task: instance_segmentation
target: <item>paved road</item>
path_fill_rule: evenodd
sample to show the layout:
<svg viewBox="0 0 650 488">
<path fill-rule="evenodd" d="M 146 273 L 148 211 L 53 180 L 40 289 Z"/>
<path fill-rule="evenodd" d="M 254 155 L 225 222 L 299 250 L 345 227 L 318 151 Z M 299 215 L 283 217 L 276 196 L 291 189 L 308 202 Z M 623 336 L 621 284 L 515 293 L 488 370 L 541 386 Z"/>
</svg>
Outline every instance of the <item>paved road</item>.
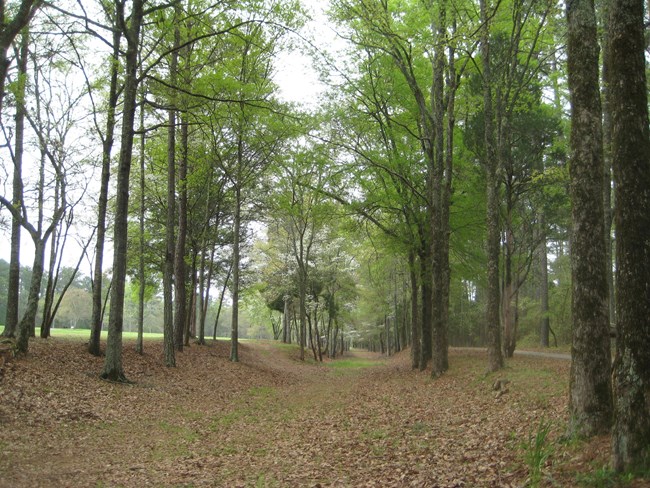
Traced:
<svg viewBox="0 0 650 488">
<path fill-rule="evenodd" d="M 555 353 L 549 352 L 537 351 L 515 350 L 514 354 L 516 355 L 536 357 L 564 360 L 571 360 L 571 355 L 564 353 Z M 482 351 L 486 351 L 486 348 L 470 347 L 453 347 L 453 349 L 461 350 Z"/>
<path fill-rule="evenodd" d="M 531 351 L 519 350 L 515 350 L 514 355 L 530 356 L 559 359 L 566 360 L 571 360 L 571 355 L 562 353 L 554 353 Z"/>
</svg>

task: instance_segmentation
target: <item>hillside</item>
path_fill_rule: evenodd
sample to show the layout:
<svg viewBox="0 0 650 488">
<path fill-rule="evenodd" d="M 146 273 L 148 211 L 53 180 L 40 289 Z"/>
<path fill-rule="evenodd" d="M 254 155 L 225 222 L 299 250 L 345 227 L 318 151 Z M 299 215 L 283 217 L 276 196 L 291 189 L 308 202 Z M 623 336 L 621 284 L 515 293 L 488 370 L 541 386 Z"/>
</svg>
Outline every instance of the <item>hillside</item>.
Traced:
<svg viewBox="0 0 650 488">
<path fill-rule="evenodd" d="M 607 460 L 608 440 L 597 440 L 589 446 L 557 443 L 566 415 L 568 361 L 531 357 L 516 357 L 499 377 L 484 375 L 485 359 L 482 351 L 451 351 L 451 370 L 437 381 L 409 367 L 408 351 L 390 359 L 359 352 L 326 364 L 300 363 L 295 347 L 263 342 L 241 344 L 241 363 L 228 362 L 229 344 L 218 342 L 205 347 L 192 346 L 177 356 L 177 369 L 165 369 L 161 364 L 161 342 L 147 342 L 145 356 L 137 356 L 128 342 L 125 348 L 125 371 L 132 385 L 113 384 L 98 379 L 103 359 L 89 356 L 82 342 L 62 339 L 36 340 L 28 357 L 9 363 L 0 382 L 0 487 L 74 486 L 310 486 L 439 486 L 523 486 L 530 475 L 530 466 L 539 465 L 542 482 L 549 477 L 565 486 L 577 481 L 575 470 L 584 472 L 587 482 Z M 506 393 L 496 393 L 492 387 L 496 378 L 509 378 Z M 548 430 L 548 435 L 535 449 L 530 437 Z M 545 456 L 531 461 L 537 453 Z"/>
</svg>

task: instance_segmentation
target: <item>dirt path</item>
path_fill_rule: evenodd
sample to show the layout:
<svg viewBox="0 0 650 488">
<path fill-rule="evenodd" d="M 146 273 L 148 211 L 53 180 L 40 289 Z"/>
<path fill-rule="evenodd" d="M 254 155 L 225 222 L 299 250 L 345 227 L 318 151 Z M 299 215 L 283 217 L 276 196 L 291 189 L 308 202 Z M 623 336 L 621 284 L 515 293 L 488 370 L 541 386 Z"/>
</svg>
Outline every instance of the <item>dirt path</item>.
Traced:
<svg viewBox="0 0 650 488">
<path fill-rule="evenodd" d="M 349 487 L 415 486 L 420 487 L 487 486 L 522 486 L 527 476 L 522 447 L 543 419 L 564 419 L 568 363 L 539 358 L 514 358 L 503 373 L 510 379 L 508 392 L 498 397 L 491 387 L 494 377 L 485 375 L 483 354 L 464 351 L 451 351 L 451 371 L 435 381 L 426 373 L 411 372 L 407 355 L 387 360 L 366 353 L 324 366 L 297 362 L 295 349 L 263 343 L 242 345 L 240 364 L 229 363 L 227 344 L 195 347 L 179 355 L 177 369 L 160 367 L 160 344 L 148 345 L 147 355 L 141 358 L 127 348 L 125 360 L 126 373 L 135 385 L 116 385 L 96 379 L 103 360 L 86 356 L 80 343 L 62 341 L 36 342 L 29 358 L 13 363 L 0 382 L 0 487 L 102 486 Z"/>
</svg>

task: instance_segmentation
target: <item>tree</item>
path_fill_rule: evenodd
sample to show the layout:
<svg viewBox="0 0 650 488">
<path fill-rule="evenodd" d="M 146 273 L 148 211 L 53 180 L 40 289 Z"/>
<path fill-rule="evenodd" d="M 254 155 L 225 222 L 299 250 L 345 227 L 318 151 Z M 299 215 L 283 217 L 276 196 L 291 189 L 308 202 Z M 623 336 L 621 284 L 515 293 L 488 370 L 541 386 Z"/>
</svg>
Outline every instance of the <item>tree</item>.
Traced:
<svg viewBox="0 0 650 488">
<path fill-rule="evenodd" d="M 278 185 L 280 191 L 277 191 L 274 208 L 277 223 L 282 227 L 287 237 L 288 252 L 292 257 L 295 266 L 293 276 L 296 282 L 293 288 L 297 291 L 298 305 L 300 359 L 305 360 L 305 348 L 307 344 L 308 295 L 316 296 L 310 286 L 312 280 L 311 271 L 313 267 L 313 254 L 325 216 L 323 209 L 323 201 L 324 197 L 320 191 L 323 187 L 325 175 L 317 151 L 304 151 L 295 153 L 283 170 L 283 176 Z"/>
<path fill-rule="evenodd" d="M 181 283 L 176 282 L 174 287 L 175 270 L 176 260 L 175 238 L 176 234 L 175 224 L 176 216 L 176 118 L 177 114 L 176 99 L 176 88 L 178 73 L 178 49 L 180 45 L 180 33 L 179 22 L 180 10 L 178 4 L 174 7 L 172 21 L 174 26 L 171 30 L 173 34 L 172 47 L 168 55 L 170 59 L 169 64 L 170 83 L 172 87 L 167 114 L 167 194 L 166 201 L 167 205 L 165 235 L 165 247 L 163 274 L 165 327 L 164 332 L 164 348 L 165 364 L 169 367 L 175 366 L 175 349 L 182 350 L 182 331 L 173 329 L 181 326 L 183 318 L 178 316 L 181 297 L 174 298 L 173 291 L 180 292 L 184 300 L 184 276 L 181 276 Z M 176 318 L 173 316 L 176 311 Z M 178 307 L 173 306 L 178 303 Z"/>
<path fill-rule="evenodd" d="M 97 209 L 97 234 L 95 246 L 95 260 L 93 270 L 93 306 L 91 332 L 88 347 L 89 352 L 96 356 L 100 356 L 100 340 L 103 318 L 103 270 L 108 199 L 111 165 L 111 159 L 116 123 L 116 113 L 118 102 L 119 55 L 122 30 L 117 27 L 117 10 L 109 14 L 107 9 L 106 14 L 107 18 L 113 18 L 112 53 L 109 59 L 110 66 L 109 71 L 109 87 L 106 111 L 106 127 L 102 137 L 102 156 L 100 184 Z M 102 134 L 99 122 L 95 116 L 94 122 L 97 133 Z M 98 110 L 94 110 L 95 115 Z"/>
<path fill-rule="evenodd" d="M 33 186 L 32 198 L 27 191 L 20 202 L 15 205 L 1 196 L 0 201 L 29 234 L 34 244 L 35 250 L 27 308 L 20 323 L 16 348 L 25 354 L 28 349 L 28 337 L 34 333 L 41 288 L 41 281 L 45 273 L 45 249 L 49 238 L 56 239 L 57 228 L 66 214 L 73 206 L 69 201 L 69 182 L 74 188 L 74 181 L 83 182 L 73 171 L 74 160 L 70 142 L 71 129 L 78 121 L 78 114 L 75 110 L 83 96 L 83 91 L 79 91 L 68 82 L 72 67 L 51 62 L 60 53 L 59 46 L 49 37 L 41 34 L 32 38 L 33 48 L 29 54 L 32 66 L 29 73 L 23 72 L 21 76 L 30 76 L 29 92 L 23 92 L 34 98 L 34 104 L 28 111 L 25 105 L 21 114 L 29 124 L 35 137 L 39 155 L 36 174 L 22 175 L 22 177 L 35 177 L 26 185 L 24 181 L 18 186 L 22 188 Z M 47 297 L 42 334 L 47 337 L 50 320 L 53 287 L 49 287 L 51 294 Z M 56 242 L 49 260 L 56 261 Z M 40 48 L 46 43 L 50 46 L 48 52 Z M 24 105 L 26 99 L 22 98 L 18 103 Z M 70 214 L 66 226 L 72 223 Z M 28 83 L 25 77 L 20 84 Z M 22 138 L 22 127 L 19 132 Z M 54 269 L 52 264 L 51 275 Z"/>
<path fill-rule="evenodd" d="M 5 84 L 9 67 L 11 62 L 7 53 L 17 35 L 27 26 L 42 4 L 43 0 L 21 0 L 14 12 L 13 18 L 8 16 L 12 9 L 8 8 L 4 1 L 0 2 L 0 117 L 3 110 L 3 104 L 5 92 Z"/>
<path fill-rule="evenodd" d="M 487 194 L 487 213 L 486 217 L 487 235 L 486 239 L 487 265 L 487 289 L 486 322 L 488 341 L 489 371 L 496 371 L 502 368 L 504 363 L 501 347 L 501 329 L 499 308 L 500 302 L 499 267 L 500 241 L 499 206 L 499 161 L 497 157 L 497 142 L 494 124 L 493 101 L 493 90 L 490 51 L 490 17 L 489 6 L 486 0 L 481 0 L 480 5 L 481 22 L 483 22 L 480 47 L 482 66 L 484 124 L 485 158 Z"/>
<path fill-rule="evenodd" d="M 20 207 L 23 200 L 23 185 L 22 172 L 24 148 L 25 118 L 25 105 L 26 85 L 29 42 L 29 30 L 25 29 L 21 36 L 20 48 L 18 52 L 18 89 L 16 95 L 15 138 L 15 147 L 13 155 L 13 171 L 12 202 L 16 207 Z M 2 337 L 14 337 L 18 322 L 19 315 L 18 311 L 19 299 L 20 261 L 21 225 L 19 219 L 12 218 L 11 229 L 11 251 L 7 297 L 7 306 L 5 324 Z M 0 121 L 2 116 L 1 112 L 2 102 L 0 99 Z"/>
<path fill-rule="evenodd" d="M 448 368 L 447 345 L 450 270 L 449 265 L 449 224 L 453 161 L 455 114 L 454 104 L 459 73 L 456 69 L 456 51 L 448 32 L 455 32 L 455 15 L 445 2 L 418 2 L 408 8 L 396 2 L 371 2 L 342 0 L 336 3 L 339 18 L 350 26 L 352 42 L 369 61 L 360 63 L 364 77 L 353 85 L 357 97 L 361 99 L 379 128 L 380 140 L 384 146 L 379 154 L 361 153 L 363 159 L 380 169 L 378 186 L 392 179 L 395 186 L 408 186 L 412 189 L 424 183 L 419 196 L 423 199 L 406 219 L 412 225 L 418 225 L 417 230 L 411 229 L 418 239 L 407 239 L 411 245 L 418 244 L 414 251 L 419 261 L 418 270 L 422 293 L 418 365 L 422 370 L 433 358 L 432 375 L 439 375 Z M 414 170 L 411 180 L 393 166 L 403 164 L 398 157 L 400 144 L 397 135 L 412 140 L 412 145 L 418 147 L 417 155 L 427 167 L 422 182 L 421 171 Z M 394 84 L 388 92 L 379 82 L 383 78 Z M 412 121 L 398 120 L 398 113 L 408 113 Z M 387 58 L 397 73 L 393 74 L 390 67 L 383 63 Z M 377 66 L 381 67 L 379 73 L 372 72 Z"/>
<path fill-rule="evenodd" d="M 611 421 L 612 411 L 607 270 L 604 227 L 603 192 L 603 153 L 599 75 L 599 52 L 596 29 L 596 21 L 593 0 L 576 0 L 567 4 L 568 37 L 567 50 L 569 88 L 571 97 L 571 145 L 570 166 L 573 229 L 571 262 L 572 266 L 572 360 L 570 380 L 570 431 L 581 436 L 589 436 L 608 431 Z"/>
<path fill-rule="evenodd" d="M 615 0 L 610 5 L 609 29 L 610 51 L 607 59 L 610 81 L 609 87 L 612 130 L 612 154 L 615 188 L 616 254 L 617 258 L 616 277 L 617 288 L 616 303 L 616 356 L 614 366 L 614 423 L 612 439 L 613 465 L 617 471 L 628 470 L 648 473 L 650 466 L 650 324 L 648 319 L 650 315 L 650 142 L 645 57 L 645 27 L 644 2 L 637 0 Z"/>
<path fill-rule="evenodd" d="M 122 360 L 122 341 L 124 294 L 126 275 L 129 187 L 133 148 L 136 101 L 138 86 L 137 70 L 138 66 L 138 51 L 140 44 L 140 32 L 144 14 L 144 0 L 133 0 L 131 13 L 127 15 L 122 2 L 116 2 L 116 10 L 118 23 L 127 43 L 125 58 L 125 75 L 123 113 L 122 119 L 121 142 L 117 174 L 114 230 L 113 283 L 111 291 L 110 316 L 105 360 L 102 378 L 112 381 L 127 381 L 123 371 Z"/>
<path fill-rule="evenodd" d="M 227 107 L 229 117 L 226 129 L 231 147 L 221 148 L 220 160 L 222 169 L 230 181 L 234 195 L 233 254 L 231 295 L 233 300 L 231 326 L 231 361 L 238 362 L 238 322 L 241 269 L 241 248 L 245 219 L 243 211 L 248 191 L 253 192 L 256 185 L 262 183 L 260 177 L 276 155 L 280 154 L 288 136 L 287 127 L 282 119 L 273 120 L 273 113 L 282 113 L 283 109 L 275 101 L 272 95 L 274 88 L 270 75 L 270 68 L 277 39 L 277 33 L 266 32 L 262 23 L 250 21 L 237 29 L 239 37 L 232 45 L 239 53 L 238 65 L 233 74 L 238 83 L 233 99 L 238 100 Z"/>
</svg>

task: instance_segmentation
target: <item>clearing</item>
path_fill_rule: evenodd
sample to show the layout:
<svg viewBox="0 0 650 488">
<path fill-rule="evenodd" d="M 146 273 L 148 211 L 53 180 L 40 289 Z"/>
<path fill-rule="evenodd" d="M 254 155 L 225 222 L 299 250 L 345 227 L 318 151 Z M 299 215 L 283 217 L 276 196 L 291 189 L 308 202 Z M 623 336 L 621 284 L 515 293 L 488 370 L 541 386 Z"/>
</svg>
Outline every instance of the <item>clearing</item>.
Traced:
<svg viewBox="0 0 650 488">
<path fill-rule="evenodd" d="M 114 384 L 98 379 L 104 359 L 87 355 L 84 343 L 75 339 L 33 340 L 29 356 L 9 363 L 0 379 L 0 487 L 116 486 L 339 487 L 402 487 L 521 486 L 540 478 L 543 486 L 551 479 L 558 486 L 589 484 L 599 476 L 607 478 L 608 439 L 597 439 L 589 444 L 558 443 L 566 418 L 568 361 L 537 357 L 516 356 L 499 376 L 484 374 L 486 358 L 482 351 L 450 350 L 451 371 L 434 381 L 427 372 L 411 372 L 407 351 L 389 359 L 366 353 L 347 353 L 344 358 L 322 364 L 299 361 L 297 347 L 265 342 L 242 342 L 239 363 L 229 363 L 229 344 L 220 341 L 204 347 L 193 345 L 177 355 L 177 368 L 162 367 L 162 344 L 158 340 L 145 343 L 146 355 L 137 356 L 132 343 L 125 342 L 124 370 L 132 385 Z M 505 393 L 496 393 L 491 386 L 499 377 L 510 380 Z"/>
</svg>

